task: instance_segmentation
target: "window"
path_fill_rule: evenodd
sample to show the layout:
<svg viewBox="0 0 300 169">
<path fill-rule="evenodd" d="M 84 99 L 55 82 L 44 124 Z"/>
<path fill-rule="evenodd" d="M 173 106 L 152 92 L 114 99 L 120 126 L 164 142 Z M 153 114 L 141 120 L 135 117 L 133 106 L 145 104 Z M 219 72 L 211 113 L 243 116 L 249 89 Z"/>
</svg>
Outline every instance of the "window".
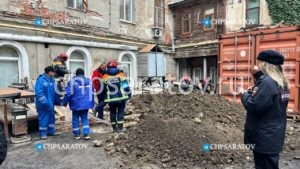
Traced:
<svg viewBox="0 0 300 169">
<path fill-rule="evenodd" d="M 165 11 L 164 6 L 164 0 L 155 0 L 155 11 L 154 26 L 157 28 L 164 28 L 165 15 L 164 14 Z"/>
<path fill-rule="evenodd" d="M 249 0 L 247 1 L 246 14 L 246 26 L 258 25 L 259 23 L 260 4 L 260 0 Z"/>
<path fill-rule="evenodd" d="M 214 8 L 210 8 L 212 9 L 205 10 L 204 18 L 203 23 L 204 27 L 204 31 L 207 31 L 214 30 L 213 19 L 214 21 Z"/>
<path fill-rule="evenodd" d="M 84 57 L 82 53 L 78 51 L 74 51 L 73 53 L 72 51 L 69 62 L 71 72 L 71 76 L 74 76 L 77 69 L 80 68 L 81 68 L 86 71 L 85 67 L 86 68 L 85 62 L 86 64 Z"/>
<path fill-rule="evenodd" d="M 126 21 L 133 22 L 135 19 L 135 0 L 120 0 L 120 17 L 121 19 Z"/>
<path fill-rule="evenodd" d="M 67 2 L 67 6 L 70 8 L 81 10 L 83 11 L 84 9 L 84 2 L 83 1 L 85 0 L 68 0 Z"/>
<path fill-rule="evenodd" d="M 129 55 L 127 54 L 125 54 L 122 58 L 122 63 L 121 61 L 123 68 L 123 70 L 126 76 L 129 78 L 131 77 L 131 60 Z"/>
<path fill-rule="evenodd" d="M 191 33 L 192 29 L 191 31 L 192 23 L 191 18 L 191 14 L 186 14 L 182 15 L 182 34 L 187 34 Z"/>
<path fill-rule="evenodd" d="M 202 73 L 202 69 L 204 68 L 199 67 L 195 67 L 194 70 L 194 75 L 193 80 L 194 78 L 194 83 L 199 83 L 200 80 L 203 80 Z"/>
<path fill-rule="evenodd" d="M 12 48 L 8 47 L 0 47 L 0 70 L 1 72 L 5 72 L 5 74 L 1 74 L 0 77 L 0 88 L 6 88 L 14 83 L 18 83 L 19 81 L 19 56 L 17 52 Z"/>
</svg>

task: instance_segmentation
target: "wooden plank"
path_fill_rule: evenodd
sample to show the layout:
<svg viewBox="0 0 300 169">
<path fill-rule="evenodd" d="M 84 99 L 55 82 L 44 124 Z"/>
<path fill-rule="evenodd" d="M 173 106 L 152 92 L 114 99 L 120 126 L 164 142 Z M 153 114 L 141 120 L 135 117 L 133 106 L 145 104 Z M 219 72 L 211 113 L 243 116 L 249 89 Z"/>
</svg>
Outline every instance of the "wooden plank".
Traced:
<svg viewBox="0 0 300 169">
<path fill-rule="evenodd" d="M 55 106 L 54 108 L 56 115 L 61 121 L 65 121 L 66 120 L 65 115 L 66 114 L 62 112 L 65 112 L 64 108 L 60 106 Z"/>
<path fill-rule="evenodd" d="M 4 89 L 0 89 L 0 98 L 10 98 L 17 97 L 21 95 L 21 92 L 17 91 L 13 89 L 10 89 L 6 88 Z"/>
<path fill-rule="evenodd" d="M 4 89 L 0 89 L 0 97 L 5 98 L 31 98 L 35 97 L 35 94 L 32 92 L 21 90 L 13 88 L 2 88 Z"/>
</svg>

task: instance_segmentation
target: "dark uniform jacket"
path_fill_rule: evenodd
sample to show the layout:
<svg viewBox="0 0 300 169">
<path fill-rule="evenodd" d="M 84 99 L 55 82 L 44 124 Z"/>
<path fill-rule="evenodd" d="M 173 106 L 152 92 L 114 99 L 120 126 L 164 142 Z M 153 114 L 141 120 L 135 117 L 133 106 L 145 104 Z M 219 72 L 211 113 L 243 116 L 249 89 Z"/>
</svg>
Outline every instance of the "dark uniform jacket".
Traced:
<svg viewBox="0 0 300 169">
<path fill-rule="evenodd" d="M 103 91 L 101 95 L 104 96 L 104 102 L 109 103 L 119 103 L 123 101 L 125 101 L 131 97 L 131 91 L 129 85 L 129 83 L 124 73 L 120 70 L 116 68 L 109 68 L 106 72 L 106 73 L 103 77 L 103 81 L 104 87 Z"/>
<path fill-rule="evenodd" d="M 68 71 L 64 63 L 62 63 L 60 59 L 58 58 L 60 57 L 56 57 L 53 61 L 52 65 L 54 69 L 55 73 L 54 78 L 63 78 L 67 73 L 68 75 Z"/>
<path fill-rule="evenodd" d="M 253 89 L 243 94 L 241 99 L 243 104 L 247 111 L 247 114 L 245 127 L 244 140 L 245 144 L 255 144 L 254 151 L 261 153 L 268 154 L 276 154 L 282 152 L 285 137 L 286 125 L 286 111 L 288 103 L 289 97 L 289 89 L 283 89 L 269 76 L 264 74 L 260 74 L 256 79 L 256 83 Z"/>
<path fill-rule="evenodd" d="M 6 139 L 4 135 L 3 129 L 1 123 L 0 126 L 0 166 L 4 160 L 5 160 L 7 152 L 7 143 Z"/>
</svg>

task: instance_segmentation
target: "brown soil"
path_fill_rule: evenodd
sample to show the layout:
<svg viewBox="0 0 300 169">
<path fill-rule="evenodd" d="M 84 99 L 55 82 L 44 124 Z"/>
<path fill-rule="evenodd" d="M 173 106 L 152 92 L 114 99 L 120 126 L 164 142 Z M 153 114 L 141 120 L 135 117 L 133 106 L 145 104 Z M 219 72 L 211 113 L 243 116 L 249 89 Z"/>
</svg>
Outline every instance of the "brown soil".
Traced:
<svg viewBox="0 0 300 169">
<path fill-rule="evenodd" d="M 206 143 L 213 144 L 243 144 L 243 131 L 245 119 L 245 112 L 244 108 L 237 104 L 226 101 L 224 98 L 216 96 L 196 94 L 186 95 L 172 95 L 161 94 L 157 95 L 144 95 L 134 96 L 128 104 L 127 114 L 142 114 L 137 125 L 131 126 L 126 134 L 107 140 L 107 142 L 113 142 L 117 148 L 113 152 L 120 152 L 121 155 L 125 155 L 123 159 L 124 166 L 142 165 L 146 163 L 155 164 L 162 168 L 191 168 L 195 167 L 208 168 L 224 168 L 224 166 L 237 164 L 242 166 L 252 161 L 251 152 L 246 150 L 216 150 L 208 152 L 202 151 L 202 145 Z"/>
</svg>

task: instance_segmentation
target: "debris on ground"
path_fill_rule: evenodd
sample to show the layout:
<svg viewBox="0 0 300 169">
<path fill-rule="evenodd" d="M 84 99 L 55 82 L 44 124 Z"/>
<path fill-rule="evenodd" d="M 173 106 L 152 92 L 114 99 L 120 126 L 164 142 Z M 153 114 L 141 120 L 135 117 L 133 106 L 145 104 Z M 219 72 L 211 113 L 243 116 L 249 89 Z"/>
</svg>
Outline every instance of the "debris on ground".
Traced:
<svg viewBox="0 0 300 169">
<path fill-rule="evenodd" d="M 234 103 L 231 103 L 220 97 L 208 95 L 192 94 L 187 96 L 183 95 L 159 95 L 144 95 L 134 96 L 128 104 L 125 120 L 129 128 L 127 134 L 116 137 L 112 137 L 107 140 L 108 144 L 114 144 L 115 149 L 110 149 L 111 146 L 106 146 L 108 154 L 120 153 L 126 155 L 124 164 L 151 163 L 157 164 L 164 168 L 168 167 L 175 168 L 188 168 L 194 166 L 205 166 L 222 165 L 245 161 L 249 161 L 247 152 L 232 153 L 232 151 L 214 151 L 207 153 L 201 150 L 202 145 L 206 143 L 213 144 L 226 144 L 230 143 L 243 144 L 243 133 L 242 129 L 244 124 L 245 112 L 241 106 Z"/>
<path fill-rule="evenodd" d="M 94 142 L 93 140 L 94 147 L 102 147 L 104 143 L 102 142 L 104 141 L 99 140 L 95 140 Z"/>
<path fill-rule="evenodd" d="M 107 142 L 105 149 L 109 155 L 124 155 L 123 161 L 126 166 L 149 164 L 155 164 L 163 168 L 191 168 L 200 166 L 204 168 L 224 168 L 224 166 L 238 164 L 241 166 L 248 164 L 253 160 L 251 151 L 245 150 L 213 150 L 209 152 L 205 152 L 201 149 L 203 144 L 243 144 L 243 132 L 245 121 L 245 110 L 241 105 L 227 101 L 223 98 L 218 96 L 210 95 L 193 94 L 189 95 L 172 95 L 160 94 L 156 95 L 144 95 L 134 96 L 127 105 L 125 121 L 129 131 L 123 135 L 115 134 L 105 141 Z M 296 140 L 287 136 L 288 144 Z"/>
</svg>

